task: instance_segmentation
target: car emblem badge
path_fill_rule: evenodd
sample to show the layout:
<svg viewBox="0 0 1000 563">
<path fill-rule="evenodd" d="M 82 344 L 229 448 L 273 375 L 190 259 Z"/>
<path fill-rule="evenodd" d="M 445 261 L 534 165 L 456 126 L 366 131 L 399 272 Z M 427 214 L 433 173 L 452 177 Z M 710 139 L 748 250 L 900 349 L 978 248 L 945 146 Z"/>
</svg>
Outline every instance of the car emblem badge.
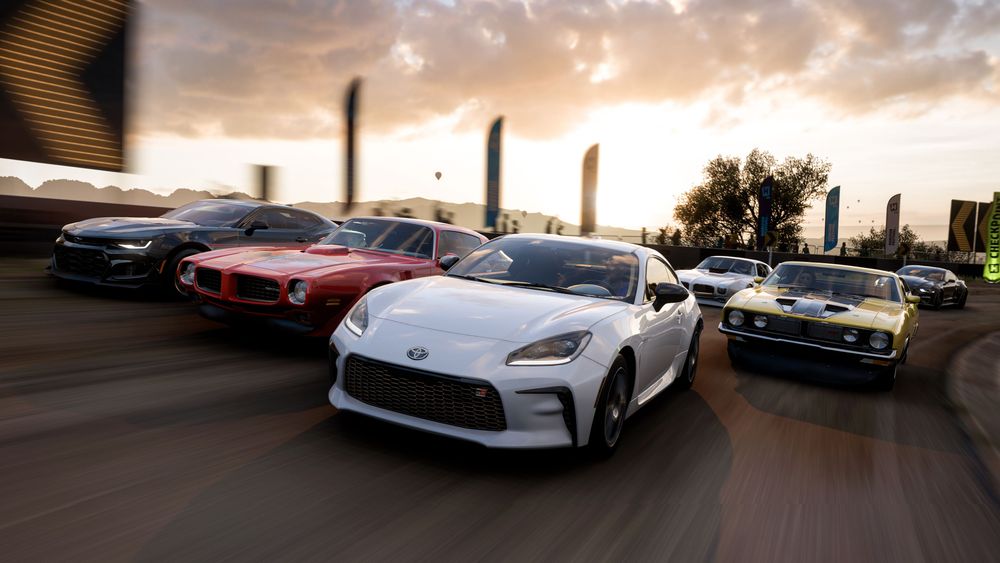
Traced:
<svg viewBox="0 0 1000 563">
<path fill-rule="evenodd" d="M 406 353 L 407 357 L 412 360 L 417 361 L 423 360 L 428 357 L 429 351 L 423 347 L 417 346 L 409 349 Z"/>
</svg>

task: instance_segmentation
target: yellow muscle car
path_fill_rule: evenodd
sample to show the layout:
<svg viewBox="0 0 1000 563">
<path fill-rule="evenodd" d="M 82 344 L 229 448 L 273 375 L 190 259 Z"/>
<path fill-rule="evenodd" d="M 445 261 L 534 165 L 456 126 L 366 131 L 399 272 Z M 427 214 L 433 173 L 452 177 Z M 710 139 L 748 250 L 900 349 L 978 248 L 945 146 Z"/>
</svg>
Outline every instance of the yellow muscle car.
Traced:
<svg viewBox="0 0 1000 563">
<path fill-rule="evenodd" d="M 742 290 L 731 297 L 726 304 L 719 330 L 728 336 L 728 351 L 732 365 L 782 366 L 812 378 L 844 382 L 872 382 L 880 389 L 891 390 L 895 382 L 898 365 L 905 362 L 908 348 L 918 329 L 918 297 L 908 294 L 897 275 L 886 271 L 841 265 L 798 262 L 784 262 L 756 287 Z"/>
</svg>

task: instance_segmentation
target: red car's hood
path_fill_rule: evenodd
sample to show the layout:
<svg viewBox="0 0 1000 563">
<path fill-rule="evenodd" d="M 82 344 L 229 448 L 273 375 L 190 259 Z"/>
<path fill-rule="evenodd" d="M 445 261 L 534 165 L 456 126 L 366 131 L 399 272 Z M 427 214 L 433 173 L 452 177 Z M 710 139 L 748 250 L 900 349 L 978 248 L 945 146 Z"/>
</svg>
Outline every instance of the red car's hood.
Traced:
<svg viewBox="0 0 1000 563">
<path fill-rule="evenodd" d="M 349 268 L 361 267 L 365 268 L 388 264 L 418 264 L 428 260 L 375 251 L 362 250 L 328 245 L 316 245 L 303 250 L 294 250 L 267 248 L 247 249 L 241 252 L 221 251 L 200 256 L 199 266 L 223 270 L 232 273 L 241 273 L 278 277 L 294 276 L 299 278 L 318 277 Z"/>
</svg>

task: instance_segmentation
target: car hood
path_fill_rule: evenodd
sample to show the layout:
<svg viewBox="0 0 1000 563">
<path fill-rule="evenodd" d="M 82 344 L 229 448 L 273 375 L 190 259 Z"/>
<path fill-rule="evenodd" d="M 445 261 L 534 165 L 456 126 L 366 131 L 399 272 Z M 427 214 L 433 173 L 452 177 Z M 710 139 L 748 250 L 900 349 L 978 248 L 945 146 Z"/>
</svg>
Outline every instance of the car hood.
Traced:
<svg viewBox="0 0 1000 563">
<path fill-rule="evenodd" d="M 932 281 L 922 277 L 903 275 L 898 276 L 903 279 L 907 284 L 910 288 L 927 287 L 936 287 L 939 282 Z"/>
<path fill-rule="evenodd" d="M 192 222 L 161 218 L 107 217 L 86 220 L 66 225 L 62 230 L 76 236 L 87 237 L 109 237 L 113 238 L 122 237 L 146 237 L 155 236 L 174 231 L 186 231 L 201 227 Z"/>
<path fill-rule="evenodd" d="M 214 255 L 207 255 L 198 261 L 200 266 L 224 270 L 231 273 L 251 273 L 257 275 L 275 275 L 279 277 L 293 276 L 302 278 L 319 277 L 341 271 L 347 268 L 362 267 L 368 268 L 391 264 L 419 264 L 425 260 L 374 251 L 367 251 L 328 245 L 316 245 L 303 250 L 264 248 L 233 252 L 220 252 Z"/>
<path fill-rule="evenodd" d="M 858 298 L 828 294 L 820 291 L 814 292 L 791 288 L 759 287 L 743 290 L 732 297 L 725 307 L 766 314 L 778 314 L 810 320 L 817 320 L 859 328 L 891 331 L 903 313 L 903 304 L 875 298 Z"/>
<path fill-rule="evenodd" d="M 702 283 L 712 285 L 726 284 L 739 279 L 751 278 L 753 276 L 731 272 L 719 273 L 714 273 L 707 270 L 701 270 L 696 269 L 692 270 L 681 270 L 677 271 L 678 278 L 689 283 Z"/>
<path fill-rule="evenodd" d="M 596 323 L 627 308 L 626 304 L 613 300 L 556 293 L 538 289 L 510 287 L 450 277 L 432 277 L 392 284 L 379 289 L 369 296 L 369 314 L 374 317 L 424 328 L 476 337 L 525 343 L 569 332 L 588 329 Z"/>
</svg>

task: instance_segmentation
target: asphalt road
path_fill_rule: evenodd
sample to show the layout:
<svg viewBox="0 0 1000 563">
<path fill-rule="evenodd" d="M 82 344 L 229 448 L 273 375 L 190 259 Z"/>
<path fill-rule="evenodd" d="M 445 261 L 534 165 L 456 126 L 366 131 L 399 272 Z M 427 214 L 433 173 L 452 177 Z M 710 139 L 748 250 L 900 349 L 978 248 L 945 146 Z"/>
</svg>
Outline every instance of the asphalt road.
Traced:
<svg viewBox="0 0 1000 563">
<path fill-rule="evenodd" d="M 613 459 L 597 463 L 568 451 L 522 452 L 490 451 L 338 413 L 326 403 L 327 372 L 323 344 L 232 331 L 200 319 L 188 305 L 59 288 L 40 273 L 41 262 L 2 260 L 0 266 L 0 558 L 11 561 L 222 560 L 446 560 L 907 561 L 1000 561 L 1000 501 L 943 395 L 947 358 L 973 335 L 1000 326 L 1000 293 L 973 293 L 966 311 L 924 311 L 921 332 L 892 394 L 803 383 L 794 377 L 732 371 L 717 330 L 719 311 L 706 308 L 700 372 L 692 392 L 667 392 L 629 421 L 622 446 Z"/>
</svg>

